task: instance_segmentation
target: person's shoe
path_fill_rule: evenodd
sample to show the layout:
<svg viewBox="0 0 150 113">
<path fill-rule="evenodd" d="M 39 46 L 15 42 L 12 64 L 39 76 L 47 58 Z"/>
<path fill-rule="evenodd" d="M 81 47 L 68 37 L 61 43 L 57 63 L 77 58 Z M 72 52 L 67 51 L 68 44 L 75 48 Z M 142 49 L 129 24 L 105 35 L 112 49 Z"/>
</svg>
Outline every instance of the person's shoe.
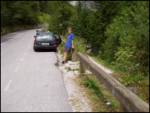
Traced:
<svg viewBox="0 0 150 113">
<path fill-rule="evenodd" d="M 65 64 L 66 62 L 67 61 L 62 61 L 62 64 Z"/>
<path fill-rule="evenodd" d="M 62 61 L 62 64 L 66 63 L 64 62 L 66 61 Z"/>
</svg>

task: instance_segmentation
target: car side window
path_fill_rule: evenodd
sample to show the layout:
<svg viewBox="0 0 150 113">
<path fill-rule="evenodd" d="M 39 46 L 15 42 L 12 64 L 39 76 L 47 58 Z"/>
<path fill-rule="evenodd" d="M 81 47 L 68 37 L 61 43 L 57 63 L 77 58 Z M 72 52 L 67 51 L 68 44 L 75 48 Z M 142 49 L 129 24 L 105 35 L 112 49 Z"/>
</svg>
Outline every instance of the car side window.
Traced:
<svg viewBox="0 0 150 113">
<path fill-rule="evenodd" d="M 59 36 L 55 34 L 54 37 L 57 39 L 59 39 Z"/>
<path fill-rule="evenodd" d="M 61 43 L 61 39 L 59 35 L 55 34 L 54 36 L 56 40 L 58 43 L 59 45 Z"/>
</svg>

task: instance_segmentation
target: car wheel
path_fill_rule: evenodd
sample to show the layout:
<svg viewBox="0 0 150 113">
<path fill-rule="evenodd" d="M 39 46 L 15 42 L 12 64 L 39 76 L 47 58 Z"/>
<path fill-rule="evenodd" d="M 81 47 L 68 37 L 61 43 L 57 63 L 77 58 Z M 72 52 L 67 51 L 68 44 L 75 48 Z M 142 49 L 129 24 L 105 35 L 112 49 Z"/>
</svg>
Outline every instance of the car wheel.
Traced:
<svg viewBox="0 0 150 113">
<path fill-rule="evenodd" d="M 38 51 L 38 50 L 35 46 L 34 49 L 33 47 L 34 51 Z"/>
<path fill-rule="evenodd" d="M 54 49 L 54 52 L 57 52 L 57 49 Z"/>
</svg>

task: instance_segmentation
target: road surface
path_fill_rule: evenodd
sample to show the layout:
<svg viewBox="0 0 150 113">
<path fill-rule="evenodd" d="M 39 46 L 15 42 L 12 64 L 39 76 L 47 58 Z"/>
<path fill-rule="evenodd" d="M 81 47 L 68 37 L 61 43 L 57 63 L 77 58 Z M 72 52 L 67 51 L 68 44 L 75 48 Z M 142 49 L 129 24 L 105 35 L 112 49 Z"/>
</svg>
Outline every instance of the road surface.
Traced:
<svg viewBox="0 0 150 113">
<path fill-rule="evenodd" d="M 40 112 L 67 112 L 72 111 L 71 107 L 68 103 L 68 99 L 66 90 L 64 84 L 61 72 L 60 71 L 55 65 L 56 61 L 57 61 L 56 54 L 55 52 L 34 52 L 33 49 L 33 39 L 34 41 L 33 35 L 35 35 L 35 29 L 33 30 L 28 30 L 12 33 L 9 34 L 2 37 L 1 42 L 1 111 L 4 112 L 9 112 L 13 111 L 17 112 L 21 111 L 26 112 L 28 111 L 33 112 L 33 111 Z"/>
</svg>

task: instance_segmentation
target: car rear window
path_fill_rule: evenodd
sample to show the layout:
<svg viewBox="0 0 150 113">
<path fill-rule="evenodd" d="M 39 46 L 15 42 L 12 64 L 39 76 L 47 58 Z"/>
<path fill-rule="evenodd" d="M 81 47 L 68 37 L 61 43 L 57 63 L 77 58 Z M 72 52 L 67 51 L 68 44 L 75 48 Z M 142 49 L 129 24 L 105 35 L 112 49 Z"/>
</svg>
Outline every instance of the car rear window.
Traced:
<svg viewBox="0 0 150 113">
<path fill-rule="evenodd" d="M 46 34 L 38 36 L 37 35 L 37 40 L 53 40 L 55 38 L 51 35 L 44 35 Z"/>
</svg>

